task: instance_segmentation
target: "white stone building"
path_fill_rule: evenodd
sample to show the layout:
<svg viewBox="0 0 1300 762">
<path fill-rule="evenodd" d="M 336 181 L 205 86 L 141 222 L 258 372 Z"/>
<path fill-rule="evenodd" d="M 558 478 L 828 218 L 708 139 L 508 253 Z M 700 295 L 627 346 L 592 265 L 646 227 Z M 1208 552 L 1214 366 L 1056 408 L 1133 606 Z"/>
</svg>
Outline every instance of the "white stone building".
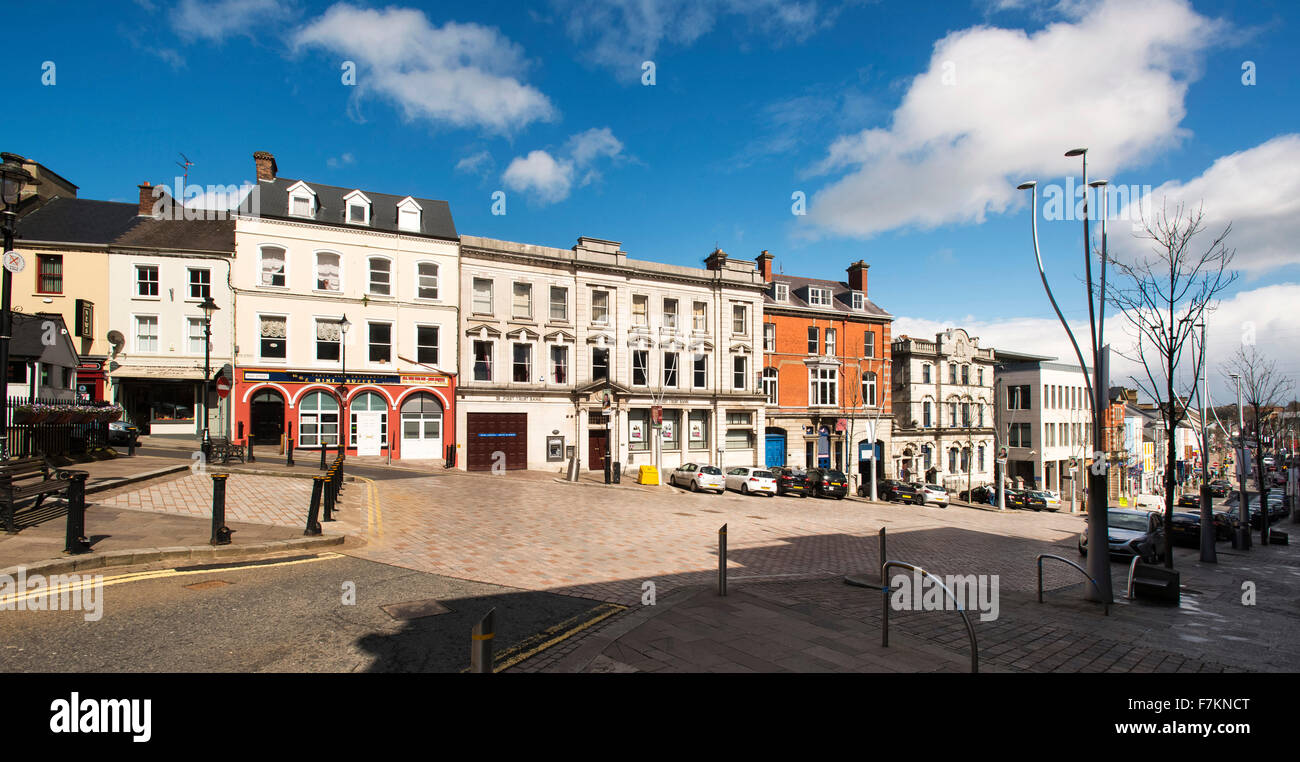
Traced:
<svg viewBox="0 0 1300 762">
<path fill-rule="evenodd" d="M 1078 502 L 1087 483 L 1081 468 L 1088 463 L 1093 447 L 1091 401 L 1088 397 L 1089 377 L 1077 365 L 1052 361 L 1056 359 L 997 351 L 998 409 L 1000 441 L 1008 447 L 1007 475 L 1014 486 L 1059 491 L 1066 510 L 1069 506 L 1071 493 Z"/>
<path fill-rule="evenodd" d="M 640 465 L 661 465 L 665 472 L 686 461 L 729 466 L 758 464 L 759 432 L 763 432 L 763 399 L 758 382 L 761 353 L 754 352 L 762 321 L 763 281 L 753 264 L 711 255 L 704 269 L 633 260 L 615 242 L 583 237 L 569 250 L 468 236 L 462 236 L 460 270 L 462 301 L 459 336 L 463 369 L 457 400 L 459 466 L 471 470 L 530 468 L 563 472 L 570 456 L 578 458 L 583 470 L 603 470 L 607 456 L 632 475 Z M 653 420 L 655 407 L 662 408 L 662 425 Z"/>
</svg>

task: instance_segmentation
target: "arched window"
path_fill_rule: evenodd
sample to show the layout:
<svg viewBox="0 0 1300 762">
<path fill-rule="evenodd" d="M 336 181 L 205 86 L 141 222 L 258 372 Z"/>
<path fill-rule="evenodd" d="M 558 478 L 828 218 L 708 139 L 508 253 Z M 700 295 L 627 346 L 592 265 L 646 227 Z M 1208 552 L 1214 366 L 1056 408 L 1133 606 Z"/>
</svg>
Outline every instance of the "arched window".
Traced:
<svg viewBox="0 0 1300 762">
<path fill-rule="evenodd" d="M 366 392 L 358 395 L 349 402 L 348 409 L 350 424 L 350 434 L 349 443 L 351 447 L 356 447 L 358 443 L 358 421 L 360 413 L 366 413 L 375 412 L 379 413 L 380 444 L 381 448 L 386 447 L 388 442 L 387 422 L 388 404 L 382 396 L 373 392 Z"/>
<path fill-rule="evenodd" d="M 320 391 L 315 391 L 306 395 L 299 407 L 299 446 L 303 448 L 316 448 L 322 446 L 338 447 L 339 410 L 338 401 L 333 395 Z"/>
</svg>

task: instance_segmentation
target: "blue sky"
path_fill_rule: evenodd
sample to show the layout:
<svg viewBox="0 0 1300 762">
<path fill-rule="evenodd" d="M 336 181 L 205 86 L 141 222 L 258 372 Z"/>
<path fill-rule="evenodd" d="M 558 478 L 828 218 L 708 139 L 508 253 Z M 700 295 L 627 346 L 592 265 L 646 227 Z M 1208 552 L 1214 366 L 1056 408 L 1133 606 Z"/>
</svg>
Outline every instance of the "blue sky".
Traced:
<svg viewBox="0 0 1300 762">
<path fill-rule="evenodd" d="M 850 261 L 868 260 L 872 300 L 899 317 L 895 332 L 922 335 L 957 324 L 1000 346 L 1060 355 L 1068 351 L 1033 266 L 1026 198 L 1013 187 L 1021 178 L 1059 184 L 1080 168 L 1063 150 L 1088 145 L 1091 176 L 1156 189 L 1156 196 L 1204 204 L 1211 227 L 1232 220 L 1240 275 L 1211 324 L 1211 355 L 1232 352 L 1246 322 L 1286 373 L 1300 375 L 1290 311 L 1300 293 L 1298 127 L 1299 9 L 1291 2 L 1047 2 L 996 0 L 934 4 L 816 0 L 626 0 L 367 4 L 225 0 L 49 3 L 9 8 L 10 29 L 24 29 L 24 44 L 10 63 L 9 94 L 25 111 L 6 131 L 3 147 L 41 161 L 80 185 L 83 197 L 132 200 L 139 181 L 171 182 L 180 151 L 194 161 L 191 182 L 222 185 L 252 179 L 252 151 L 274 152 L 283 176 L 448 200 L 461 233 L 567 247 L 581 234 L 617 240 L 636 258 L 696 265 L 715 246 L 747 259 L 768 248 L 786 273 L 841 279 Z M 1084 319 L 1080 222 L 1039 218 L 1045 260 L 1070 320 Z M 341 64 L 356 62 L 356 86 L 343 85 Z M 506 192 L 506 215 L 492 215 L 492 193 Z M 806 215 L 791 214 L 794 192 L 806 195 Z M 643 85 L 643 61 L 654 62 L 654 86 Z M 1120 223 L 1111 245 L 1134 246 Z M 1254 62 L 1255 85 L 1242 83 L 1245 61 Z M 54 64 L 55 85 L 41 83 L 48 61 Z"/>
</svg>

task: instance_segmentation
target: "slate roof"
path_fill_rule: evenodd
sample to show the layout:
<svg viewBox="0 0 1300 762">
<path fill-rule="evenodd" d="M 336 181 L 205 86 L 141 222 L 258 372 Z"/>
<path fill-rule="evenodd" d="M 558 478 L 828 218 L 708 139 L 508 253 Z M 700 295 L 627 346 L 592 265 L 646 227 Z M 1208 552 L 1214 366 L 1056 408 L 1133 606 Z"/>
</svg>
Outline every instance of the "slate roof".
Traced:
<svg viewBox="0 0 1300 762">
<path fill-rule="evenodd" d="M 145 217 L 113 242 L 117 246 L 179 251 L 205 251 L 234 253 L 235 247 L 235 223 L 233 219 L 204 220 L 200 219 L 187 220 L 183 219 L 168 220 Z"/>
<path fill-rule="evenodd" d="M 407 197 L 368 191 L 364 189 L 338 187 L 281 177 L 270 180 L 259 180 L 260 216 L 290 220 L 305 218 L 288 214 L 289 189 L 301 181 L 316 193 L 316 211 L 313 219 L 318 222 L 351 228 L 376 229 L 407 234 L 419 234 L 447 240 L 458 240 L 448 203 L 440 200 L 411 197 L 422 208 L 420 233 L 400 230 L 397 223 L 397 204 Z M 368 226 L 350 224 L 345 221 L 346 205 L 344 197 L 359 189 L 371 202 L 371 220 Z"/>
<path fill-rule="evenodd" d="M 61 315 L 49 313 L 41 313 L 30 315 L 16 312 L 11 314 L 13 335 L 10 344 L 10 360 L 45 363 L 65 367 L 76 367 L 80 361 Z M 48 321 L 54 322 L 56 326 L 56 342 L 51 345 L 45 345 L 44 338 L 47 332 L 44 325 Z"/>
<path fill-rule="evenodd" d="M 15 234 L 18 241 L 40 241 L 91 244 L 108 244 L 138 223 L 138 204 L 74 198 L 56 197 L 17 221 Z"/>
<path fill-rule="evenodd" d="M 852 291 L 847 282 L 817 279 L 779 274 L 772 274 L 772 282 L 766 290 L 764 299 L 765 309 L 769 307 L 785 307 L 877 317 L 893 320 L 893 316 L 878 306 L 864 295 L 864 310 L 852 310 Z M 826 288 L 832 290 L 832 304 L 828 306 L 808 304 L 808 287 Z M 774 297 L 776 283 L 783 283 L 789 286 L 789 301 L 778 301 Z"/>
</svg>

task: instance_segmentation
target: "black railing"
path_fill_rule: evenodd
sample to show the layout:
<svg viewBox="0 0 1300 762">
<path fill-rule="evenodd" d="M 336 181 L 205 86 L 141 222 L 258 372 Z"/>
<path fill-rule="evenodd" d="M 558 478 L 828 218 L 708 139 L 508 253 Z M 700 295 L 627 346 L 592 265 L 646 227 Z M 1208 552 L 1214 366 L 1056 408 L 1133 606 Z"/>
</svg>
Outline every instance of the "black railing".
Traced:
<svg viewBox="0 0 1300 762">
<path fill-rule="evenodd" d="M 55 456 L 76 456 L 85 455 L 107 446 L 108 422 L 101 420 L 74 423 L 70 421 L 54 423 L 49 420 L 34 423 L 20 415 L 17 409 L 19 405 L 38 403 L 49 405 L 68 405 L 75 404 L 81 407 L 108 407 L 108 402 L 77 402 L 71 399 L 18 396 L 11 396 L 8 400 L 7 413 L 8 451 L 11 457 L 22 457 L 34 455 Z"/>
</svg>

